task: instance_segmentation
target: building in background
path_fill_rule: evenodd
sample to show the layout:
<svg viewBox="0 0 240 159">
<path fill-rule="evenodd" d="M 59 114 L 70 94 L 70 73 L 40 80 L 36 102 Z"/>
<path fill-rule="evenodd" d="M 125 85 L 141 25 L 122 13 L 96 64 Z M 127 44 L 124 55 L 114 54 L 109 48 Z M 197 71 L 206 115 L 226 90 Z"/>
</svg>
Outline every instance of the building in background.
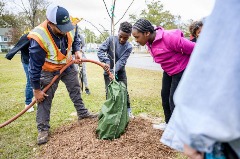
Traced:
<svg viewBox="0 0 240 159">
<path fill-rule="evenodd" d="M 10 45 L 9 44 L 10 40 L 11 42 L 11 37 L 9 35 L 10 28 L 0 28 L 0 52 L 6 52 L 6 53 L 14 46 Z"/>
<path fill-rule="evenodd" d="M 147 45 L 142 46 L 138 44 L 135 40 L 131 40 L 133 41 L 129 43 L 131 44 L 133 48 L 132 52 L 133 54 L 136 53 L 148 53 L 148 49 Z"/>
<path fill-rule="evenodd" d="M 98 49 L 101 44 L 93 43 L 89 43 L 85 44 L 86 46 L 86 52 L 97 52 Z"/>
</svg>

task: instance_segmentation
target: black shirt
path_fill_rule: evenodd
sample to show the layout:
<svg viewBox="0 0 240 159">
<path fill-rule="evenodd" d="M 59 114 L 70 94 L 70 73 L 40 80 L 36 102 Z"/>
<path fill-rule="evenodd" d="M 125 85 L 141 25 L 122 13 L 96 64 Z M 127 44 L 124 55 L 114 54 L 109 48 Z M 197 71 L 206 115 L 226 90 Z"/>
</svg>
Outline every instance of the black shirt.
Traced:
<svg viewBox="0 0 240 159">
<path fill-rule="evenodd" d="M 22 63 L 30 64 L 29 63 L 29 48 L 30 42 L 28 38 L 27 39 L 27 35 L 30 33 L 27 33 L 23 35 L 19 40 L 15 46 L 7 53 L 5 58 L 8 58 L 6 59 L 11 60 L 18 51 L 21 51 L 21 59 Z"/>
</svg>

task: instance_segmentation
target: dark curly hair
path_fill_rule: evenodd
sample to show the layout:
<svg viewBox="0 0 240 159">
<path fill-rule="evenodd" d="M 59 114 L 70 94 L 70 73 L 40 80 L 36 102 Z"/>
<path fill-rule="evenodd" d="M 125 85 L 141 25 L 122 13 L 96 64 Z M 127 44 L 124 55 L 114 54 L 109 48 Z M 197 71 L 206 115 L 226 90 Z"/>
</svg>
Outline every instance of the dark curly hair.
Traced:
<svg viewBox="0 0 240 159">
<path fill-rule="evenodd" d="M 153 33 L 154 32 L 154 28 L 151 23 L 151 22 L 145 19 L 139 19 L 133 26 L 133 28 L 137 30 L 142 33 L 148 32 Z"/>
<path fill-rule="evenodd" d="M 126 33 L 130 33 L 131 35 L 132 29 L 132 24 L 128 22 L 124 21 L 126 22 L 122 22 L 120 25 L 119 31 L 120 30 Z"/>
<path fill-rule="evenodd" d="M 195 21 L 197 22 L 193 22 L 189 27 L 189 31 L 192 36 L 196 37 L 196 32 L 199 28 L 203 26 L 203 25 L 202 21 Z"/>
</svg>

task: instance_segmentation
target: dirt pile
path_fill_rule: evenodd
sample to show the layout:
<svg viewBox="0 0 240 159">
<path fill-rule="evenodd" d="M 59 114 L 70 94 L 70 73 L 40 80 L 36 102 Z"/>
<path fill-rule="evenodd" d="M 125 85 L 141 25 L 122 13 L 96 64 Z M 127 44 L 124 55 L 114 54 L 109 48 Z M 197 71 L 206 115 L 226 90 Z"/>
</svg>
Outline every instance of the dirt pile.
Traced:
<svg viewBox="0 0 240 159">
<path fill-rule="evenodd" d="M 152 123 L 145 119 L 139 117 L 134 119 L 131 119 L 125 133 L 118 139 L 110 141 L 111 140 L 99 140 L 95 132 L 98 123 L 97 119 L 92 120 L 86 119 L 79 122 L 74 122 L 73 124 L 59 127 L 50 134 L 50 139 L 48 143 L 41 148 L 41 154 L 40 158 L 92 158 L 96 159 L 109 158 L 159 158 L 163 159 L 168 158 L 168 159 L 176 157 L 177 152 L 170 148 L 160 143 L 160 138 L 163 132 L 152 128 Z"/>
</svg>

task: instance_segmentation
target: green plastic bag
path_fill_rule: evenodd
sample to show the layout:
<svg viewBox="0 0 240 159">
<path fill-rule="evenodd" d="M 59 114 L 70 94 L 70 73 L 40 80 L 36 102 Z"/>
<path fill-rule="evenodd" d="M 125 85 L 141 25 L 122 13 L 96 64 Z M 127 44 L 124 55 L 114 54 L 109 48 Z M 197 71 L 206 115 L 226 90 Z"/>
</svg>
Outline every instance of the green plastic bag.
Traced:
<svg viewBox="0 0 240 159">
<path fill-rule="evenodd" d="M 95 132 L 99 135 L 99 139 L 110 139 L 110 140 L 119 138 L 121 134 L 123 134 L 129 122 L 129 118 L 127 110 L 127 92 L 125 84 L 122 82 L 118 82 L 114 80 L 113 79 L 108 86 L 108 92 L 107 99 L 103 105 L 103 106 L 98 117 L 99 121 L 98 122 L 98 126 Z"/>
</svg>

